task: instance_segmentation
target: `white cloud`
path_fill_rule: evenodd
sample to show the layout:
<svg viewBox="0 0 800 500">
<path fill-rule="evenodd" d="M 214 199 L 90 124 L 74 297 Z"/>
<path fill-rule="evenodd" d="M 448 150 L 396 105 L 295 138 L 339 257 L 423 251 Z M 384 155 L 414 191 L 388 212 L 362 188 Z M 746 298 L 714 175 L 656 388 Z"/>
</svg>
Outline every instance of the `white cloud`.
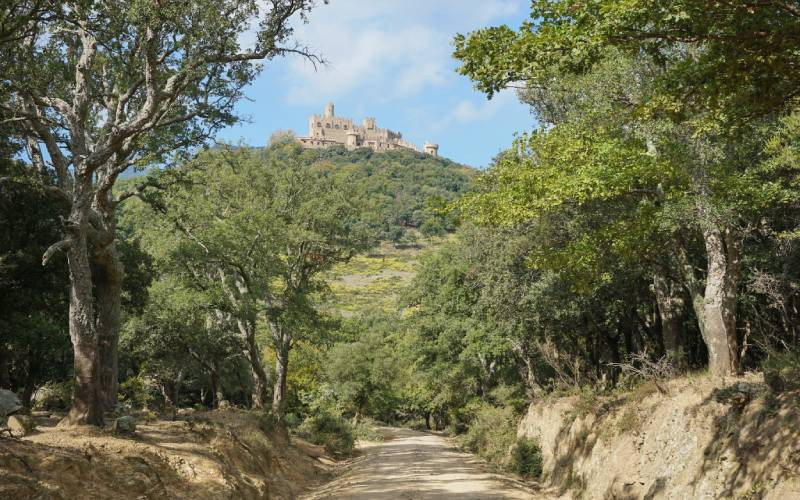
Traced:
<svg viewBox="0 0 800 500">
<path fill-rule="evenodd" d="M 519 103 L 515 92 L 511 90 L 504 90 L 494 95 L 492 100 L 486 100 L 480 94 L 476 94 L 474 99 L 463 99 L 455 103 L 448 112 L 442 115 L 439 119 L 428 122 L 426 133 L 435 134 L 456 125 L 463 125 L 474 124 L 491 121 L 506 111 L 514 107 L 518 107 Z"/>
<path fill-rule="evenodd" d="M 391 101 L 416 95 L 430 88 L 445 86 L 454 81 L 451 40 L 455 33 L 469 31 L 486 25 L 497 18 L 515 13 L 528 2 L 521 0 L 407 0 L 401 2 L 386 0 L 334 0 L 328 5 L 320 4 L 311 14 L 309 23 L 296 27 L 296 39 L 321 53 L 329 65 L 316 69 L 307 61 L 295 57 L 288 65 L 288 101 L 294 104 L 316 103 L 357 92 L 370 100 Z"/>
</svg>

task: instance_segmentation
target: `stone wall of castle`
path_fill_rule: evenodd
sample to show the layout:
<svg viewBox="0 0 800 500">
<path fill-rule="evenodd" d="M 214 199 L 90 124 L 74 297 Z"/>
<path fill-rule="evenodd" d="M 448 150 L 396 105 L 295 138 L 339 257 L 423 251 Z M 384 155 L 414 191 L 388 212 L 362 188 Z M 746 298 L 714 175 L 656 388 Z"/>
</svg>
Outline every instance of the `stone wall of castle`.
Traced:
<svg viewBox="0 0 800 500">
<path fill-rule="evenodd" d="M 343 145 L 351 150 L 362 147 L 367 147 L 377 151 L 385 151 L 399 149 L 408 149 L 416 151 L 421 151 L 414 144 L 404 140 L 401 133 L 377 127 L 375 118 L 371 117 L 365 118 L 361 125 L 355 125 L 351 119 L 335 116 L 333 103 L 329 103 L 323 115 L 311 115 L 309 119 L 309 133 L 307 137 L 298 137 L 298 141 L 306 148 L 325 148 L 337 145 Z M 423 152 L 438 156 L 438 145 L 426 144 Z"/>
</svg>

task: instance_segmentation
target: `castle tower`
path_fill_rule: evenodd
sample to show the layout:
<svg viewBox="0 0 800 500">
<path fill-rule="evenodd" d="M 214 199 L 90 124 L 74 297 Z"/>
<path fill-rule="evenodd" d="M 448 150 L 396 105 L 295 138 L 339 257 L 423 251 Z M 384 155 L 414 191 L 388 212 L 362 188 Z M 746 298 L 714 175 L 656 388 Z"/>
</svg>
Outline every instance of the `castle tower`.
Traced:
<svg viewBox="0 0 800 500">
<path fill-rule="evenodd" d="M 328 118 L 332 118 L 334 115 L 334 104 L 331 102 L 329 102 L 326 107 L 325 110 L 325 117 Z"/>
<path fill-rule="evenodd" d="M 374 117 L 367 117 L 363 119 L 363 127 L 368 130 L 372 130 L 375 129 L 375 122 L 376 122 Z"/>
<path fill-rule="evenodd" d="M 439 145 L 428 142 L 427 141 L 424 145 L 424 153 L 429 154 L 433 156 L 438 156 L 438 151 Z"/>
<path fill-rule="evenodd" d="M 346 135 L 346 143 L 345 145 L 348 150 L 352 150 L 358 148 L 358 133 L 353 130 L 349 130 Z"/>
</svg>

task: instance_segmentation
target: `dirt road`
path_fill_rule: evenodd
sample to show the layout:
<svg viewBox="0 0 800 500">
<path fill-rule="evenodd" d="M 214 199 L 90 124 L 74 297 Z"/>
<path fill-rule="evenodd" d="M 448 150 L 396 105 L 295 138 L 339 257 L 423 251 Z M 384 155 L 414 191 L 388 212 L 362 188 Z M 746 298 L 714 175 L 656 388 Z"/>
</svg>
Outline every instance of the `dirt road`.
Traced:
<svg viewBox="0 0 800 500">
<path fill-rule="evenodd" d="M 381 433 L 387 438 L 384 442 L 369 444 L 359 448 L 363 454 L 354 460 L 338 478 L 302 498 L 309 500 L 316 499 L 362 499 L 366 500 L 395 499 L 411 500 L 428 499 L 524 499 L 539 498 L 523 484 L 513 479 L 489 472 L 484 464 L 471 455 L 458 452 L 443 438 L 436 435 L 405 429 L 393 428 L 380 428 Z"/>
</svg>

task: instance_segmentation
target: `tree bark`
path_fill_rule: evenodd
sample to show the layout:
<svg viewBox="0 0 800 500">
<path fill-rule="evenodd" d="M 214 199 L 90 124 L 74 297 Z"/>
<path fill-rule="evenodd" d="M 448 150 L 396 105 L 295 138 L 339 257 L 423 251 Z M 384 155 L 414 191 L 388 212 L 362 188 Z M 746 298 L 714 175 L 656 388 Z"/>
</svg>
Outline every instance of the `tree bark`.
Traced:
<svg viewBox="0 0 800 500">
<path fill-rule="evenodd" d="M 95 276 L 94 280 L 97 303 L 97 317 L 96 326 L 98 338 L 98 372 L 102 403 L 105 411 L 112 411 L 117 404 L 118 386 L 118 349 L 120 322 L 122 284 L 124 277 L 124 270 L 113 242 L 95 254 L 94 265 Z"/>
<path fill-rule="evenodd" d="M 681 369 L 685 366 L 685 355 L 682 334 L 682 322 L 684 307 L 684 300 L 681 286 L 657 269 L 653 277 L 653 287 L 661 323 L 662 339 L 666 355 Z"/>
<path fill-rule="evenodd" d="M 252 408 L 261 409 L 267 407 L 268 397 L 267 389 L 269 382 L 268 376 L 263 365 L 260 351 L 255 338 L 255 331 L 252 335 L 248 335 L 247 339 L 247 357 L 250 363 L 253 382 L 252 393 Z"/>
<path fill-rule="evenodd" d="M 724 229 L 709 223 L 703 232 L 708 262 L 704 301 L 705 340 L 709 353 L 709 369 L 712 374 L 721 376 L 737 374 L 739 370 L 736 327 L 736 293 L 740 276 L 741 256 L 741 238 L 728 228 Z"/>
<path fill-rule="evenodd" d="M 87 235 L 90 181 L 85 179 L 81 185 L 75 185 L 76 193 L 70 215 L 67 231 L 70 243 L 67 249 L 67 257 L 70 277 L 69 331 L 74 353 L 74 383 L 72 407 L 66 417 L 61 421 L 61 425 L 89 425 L 104 426 L 103 409 L 97 366 L 98 361 L 92 276 L 90 265 Z"/>
<path fill-rule="evenodd" d="M 250 364 L 252 379 L 252 388 L 251 407 L 255 409 L 262 409 L 266 407 L 268 402 L 267 388 L 269 383 L 268 376 L 264 368 L 259 347 L 256 338 L 256 331 L 255 318 L 250 318 L 246 320 L 237 319 L 237 322 L 240 333 L 245 343 L 245 357 Z"/>
<path fill-rule="evenodd" d="M 211 408 L 215 409 L 218 408 L 220 402 L 223 398 L 223 396 L 220 385 L 220 371 L 218 363 L 214 362 L 209 374 L 210 375 L 211 395 L 212 399 L 211 404 Z"/>
<path fill-rule="evenodd" d="M 287 379 L 289 356 L 289 347 L 284 345 L 276 350 L 276 378 L 274 386 L 272 409 L 277 416 L 282 417 L 284 410 L 287 385 Z"/>
<path fill-rule="evenodd" d="M 688 256 L 688 252 L 682 242 L 678 241 L 675 253 L 674 254 L 683 284 L 691 300 L 692 309 L 695 314 L 697 325 L 703 339 L 705 340 L 706 336 L 705 331 L 705 313 L 704 286 L 701 280 L 697 277 L 694 267 L 691 263 Z"/>
<path fill-rule="evenodd" d="M 0 388 L 11 389 L 11 385 L 9 367 L 9 351 L 5 344 L 0 343 Z"/>
</svg>

